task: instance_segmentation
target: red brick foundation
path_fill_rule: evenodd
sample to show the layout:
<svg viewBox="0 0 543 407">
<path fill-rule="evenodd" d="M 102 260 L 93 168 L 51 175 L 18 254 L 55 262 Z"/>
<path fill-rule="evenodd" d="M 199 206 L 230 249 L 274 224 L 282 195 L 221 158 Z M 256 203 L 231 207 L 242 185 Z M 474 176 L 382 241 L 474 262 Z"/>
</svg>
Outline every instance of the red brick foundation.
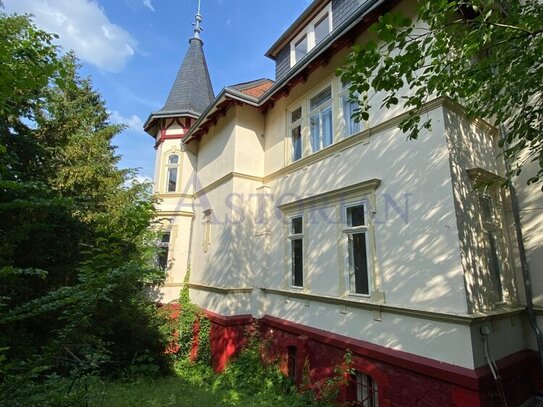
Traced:
<svg viewBox="0 0 543 407">
<path fill-rule="evenodd" d="M 267 345 L 267 360 L 278 360 L 285 375 L 291 369 L 295 371 L 293 379 L 299 386 L 304 382 L 317 383 L 333 375 L 335 367 L 342 363 L 347 349 L 352 353 L 353 368 L 372 377 L 378 386 L 379 407 L 491 407 L 502 406 L 498 393 L 498 387 L 487 366 L 472 370 L 335 334 L 269 316 L 256 320 L 250 315 L 225 317 L 206 311 L 206 315 L 212 323 L 210 337 L 213 365 L 216 371 L 222 371 L 230 358 L 240 351 L 246 342 L 245 332 L 247 327 L 254 322 L 258 322 L 263 337 Z M 497 361 L 501 382 L 509 407 L 518 406 L 531 397 L 540 382 L 537 353 L 533 351 L 524 350 Z M 353 396 L 349 388 L 341 388 L 339 401 L 351 400 Z M 295 361 L 288 359 L 288 347 L 297 349 Z M 306 360 L 308 364 L 306 371 L 309 377 L 303 377 Z"/>
<path fill-rule="evenodd" d="M 379 407 L 495 407 L 501 405 L 496 384 L 487 367 L 472 370 L 380 346 L 268 316 L 258 321 L 264 338 L 268 344 L 269 359 L 279 360 L 283 371 L 288 372 L 288 347 L 296 347 L 295 382 L 301 383 L 306 358 L 309 364 L 309 380 L 314 383 L 331 376 L 336 366 L 342 363 L 347 348 L 353 353 L 353 368 L 372 377 L 378 385 Z M 532 396 L 538 380 L 537 355 L 532 351 L 526 350 L 507 357 L 497 362 L 509 407 L 517 406 Z M 211 338 L 213 359 L 216 370 L 222 370 L 229 358 L 240 350 L 245 342 L 244 333 L 246 325 L 254 321 L 249 315 L 229 317 L 208 313 L 212 325 Z M 341 390 L 340 401 L 345 401 L 351 396 L 347 387 Z"/>
</svg>

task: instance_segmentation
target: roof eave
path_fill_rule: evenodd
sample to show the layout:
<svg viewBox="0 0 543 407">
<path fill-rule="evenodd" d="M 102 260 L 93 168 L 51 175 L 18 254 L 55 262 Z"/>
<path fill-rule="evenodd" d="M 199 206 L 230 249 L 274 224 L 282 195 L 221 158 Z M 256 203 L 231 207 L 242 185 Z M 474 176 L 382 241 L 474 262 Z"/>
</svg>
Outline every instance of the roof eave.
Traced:
<svg viewBox="0 0 543 407">
<path fill-rule="evenodd" d="M 169 118 L 178 117 L 190 117 L 196 119 L 201 115 L 195 111 L 189 110 L 179 110 L 177 111 L 159 111 L 153 112 L 149 115 L 147 119 L 143 125 L 143 129 L 149 134 L 154 137 L 155 136 L 147 131 L 152 127 L 154 123 L 153 123 L 155 119 Z"/>
<path fill-rule="evenodd" d="M 193 139 L 193 134 L 198 130 L 200 126 L 213 111 L 218 104 L 228 97 L 234 100 L 236 100 L 254 107 L 259 107 L 258 99 L 249 96 L 242 93 L 231 88 L 225 87 L 221 91 L 214 100 L 208 107 L 200 116 L 193 125 L 187 134 L 183 139 L 182 143 L 185 144 L 189 142 Z"/>
</svg>

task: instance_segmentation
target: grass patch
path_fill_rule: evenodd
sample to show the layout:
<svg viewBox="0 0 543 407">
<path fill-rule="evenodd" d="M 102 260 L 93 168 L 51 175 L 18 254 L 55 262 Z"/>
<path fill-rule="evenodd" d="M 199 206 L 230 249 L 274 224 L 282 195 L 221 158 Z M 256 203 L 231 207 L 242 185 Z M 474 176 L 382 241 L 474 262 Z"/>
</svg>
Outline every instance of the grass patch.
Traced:
<svg viewBox="0 0 543 407">
<path fill-rule="evenodd" d="M 241 371 L 234 365 L 230 366 L 223 374 L 215 374 L 212 369 L 202 364 L 193 364 L 184 361 L 176 363 L 176 376 L 155 379 L 145 378 L 128 382 L 117 381 L 107 384 L 101 391 L 95 383 L 90 407 L 108 406 L 123 407 L 132 407 L 136 405 L 144 407 L 164 407 L 168 406 L 205 407 L 252 406 L 257 407 L 283 406 L 296 407 L 322 406 L 302 395 L 298 394 L 288 379 L 272 369 L 243 380 L 239 380 Z M 102 397 L 98 397 L 98 393 L 102 393 Z"/>
<path fill-rule="evenodd" d="M 115 382 L 111 383 L 106 387 L 104 401 L 92 406 L 94 407 L 100 405 L 104 406 L 127 407 L 139 406 L 150 407 L 183 406 L 190 407 L 232 406 L 236 404 L 225 403 L 222 399 L 223 395 L 219 392 L 215 392 L 208 386 L 194 384 L 181 377 L 169 377 L 158 379 L 144 379 L 131 382 Z"/>
</svg>

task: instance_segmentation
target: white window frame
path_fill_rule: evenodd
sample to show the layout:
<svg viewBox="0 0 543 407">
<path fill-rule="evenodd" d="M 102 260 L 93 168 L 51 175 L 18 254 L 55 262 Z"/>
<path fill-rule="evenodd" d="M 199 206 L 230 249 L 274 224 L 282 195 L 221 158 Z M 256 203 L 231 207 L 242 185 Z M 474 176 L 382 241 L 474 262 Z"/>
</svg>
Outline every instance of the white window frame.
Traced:
<svg viewBox="0 0 543 407">
<path fill-rule="evenodd" d="M 288 127 L 288 135 L 287 137 L 289 141 L 288 154 L 288 162 L 291 163 L 299 160 L 304 157 L 304 142 L 303 135 L 304 113 L 304 108 L 302 103 L 299 103 L 288 109 L 287 117 Z M 294 145 L 292 137 L 292 131 L 299 126 L 300 128 L 300 139 L 301 147 L 300 157 L 296 159 L 294 155 Z M 301 109 L 301 117 L 297 120 L 291 123 L 292 113 L 298 109 Z"/>
<path fill-rule="evenodd" d="M 343 98 L 350 98 L 349 89 L 351 82 L 344 82 L 341 78 L 338 78 L 339 108 L 341 120 L 341 132 L 342 138 L 348 138 L 360 133 L 364 130 L 367 122 L 358 121 L 358 125 L 359 127 L 357 131 L 351 132 L 350 129 L 350 121 L 353 119 L 350 117 L 346 117 L 346 112 L 344 111 L 344 107 Z M 359 103 L 361 100 L 363 96 L 359 95 L 358 96 Z M 344 89 L 344 84 L 347 85 Z"/>
<path fill-rule="evenodd" d="M 487 190 L 478 194 L 480 210 L 481 224 L 483 232 L 483 238 L 485 251 L 484 256 L 490 277 L 498 280 L 493 283 L 499 284 L 493 288 L 498 299 L 498 304 L 504 303 L 504 293 L 505 289 L 504 272 L 504 263 L 503 232 L 500 224 L 499 209 L 499 205 L 494 191 Z M 484 200 L 490 200 L 490 219 L 485 219 L 485 212 L 482 206 Z M 490 256 L 496 256 L 498 270 L 491 270 L 492 261 Z M 491 253 L 490 240 L 493 239 L 495 253 Z"/>
<path fill-rule="evenodd" d="M 325 86 L 321 87 L 315 92 L 311 93 L 307 98 L 308 124 L 309 135 L 311 147 L 311 152 L 315 153 L 334 144 L 335 140 L 335 131 L 334 118 L 335 114 L 334 103 L 334 93 L 333 84 L 329 82 Z M 330 144 L 324 147 L 324 140 L 323 133 L 324 129 L 322 117 L 322 112 L 327 109 L 331 109 L 331 135 L 332 139 Z M 319 127 L 318 148 L 314 149 L 311 131 L 311 117 L 317 114 L 319 115 Z M 328 88 L 330 89 L 330 100 L 311 110 L 311 100 Z"/>
<path fill-rule="evenodd" d="M 362 198 L 342 205 L 342 228 L 345 244 L 345 256 L 346 280 L 346 285 L 349 295 L 358 296 L 369 298 L 374 290 L 373 283 L 373 273 L 371 261 L 372 257 L 372 251 L 370 237 L 371 232 L 369 205 L 369 200 L 366 198 Z M 353 234 L 364 234 L 366 253 L 367 282 L 368 286 L 368 293 L 356 293 L 356 283 L 353 264 L 353 255 L 351 247 Z M 357 207 L 364 206 L 364 225 L 354 227 L 349 225 L 347 212 L 349 208 Z"/>
<path fill-rule="evenodd" d="M 305 269 L 306 265 L 305 256 L 306 251 L 305 248 L 305 239 L 304 235 L 305 223 L 305 217 L 304 213 L 297 213 L 288 216 L 287 218 L 288 222 L 287 227 L 288 253 L 289 287 L 296 289 L 303 289 L 305 281 Z M 293 241 L 298 241 L 296 240 L 301 240 L 302 252 L 302 285 L 295 285 L 294 257 L 293 254 Z M 301 217 L 302 229 L 302 233 L 293 233 L 293 220 Z"/>
<path fill-rule="evenodd" d="M 293 67 L 297 62 L 296 57 L 295 46 L 305 35 L 307 39 L 307 51 L 305 55 L 300 60 L 304 58 L 317 44 L 315 38 L 315 27 L 316 23 L 320 21 L 328 13 L 328 17 L 329 29 L 328 34 L 332 33 L 333 27 L 332 2 L 330 2 L 306 27 L 303 31 L 298 34 L 290 43 L 290 67 Z"/>
<path fill-rule="evenodd" d="M 202 222 L 203 226 L 202 245 L 203 252 L 206 253 L 209 251 L 211 244 L 211 231 L 212 217 L 213 209 L 207 209 L 203 211 L 203 217 Z"/>
<path fill-rule="evenodd" d="M 378 385 L 374 378 L 367 374 L 357 370 L 353 374 L 355 382 L 356 396 L 355 405 L 363 407 L 379 407 L 379 390 Z"/>
<path fill-rule="evenodd" d="M 166 193 L 175 193 L 179 190 L 180 169 L 181 157 L 180 153 L 176 151 L 173 151 L 166 154 L 166 164 L 165 183 L 165 187 L 164 189 Z M 169 190 L 170 172 L 171 170 L 176 170 L 175 189 L 171 191 Z M 170 158 L 176 155 L 178 159 L 177 163 L 170 163 Z"/>
<path fill-rule="evenodd" d="M 159 251 L 165 251 L 165 257 L 166 263 L 163 268 L 160 264 L 160 258 L 161 254 L 157 252 L 157 266 L 161 269 L 166 272 L 170 269 L 170 257 L 172 240 L 173 234 L 173 230 L 170 228 L 160 231 L 160 235 L 158 240 L 157 245 Z M 164 236 L 168 233 L 168 240 L 166 243 L 164 240 Z"/>
</svg>

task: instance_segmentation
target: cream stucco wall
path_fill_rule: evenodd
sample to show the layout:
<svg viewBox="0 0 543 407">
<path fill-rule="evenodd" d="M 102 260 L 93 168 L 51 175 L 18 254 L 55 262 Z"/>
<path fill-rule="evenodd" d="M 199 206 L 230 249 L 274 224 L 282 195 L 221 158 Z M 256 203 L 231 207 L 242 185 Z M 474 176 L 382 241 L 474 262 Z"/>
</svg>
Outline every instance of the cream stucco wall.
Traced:
<svg viewBox="0 0 543 407">
<path fill-rule="evenodd" d="M 339 82 L 334 69 L 344 61 L 347 50 L 342 50 L 277 101 L 263 114 L 248 105 L 232 106 L 198 142 L 192 142 L 183 153 L 182 185 L 187 187 L 187 196 L 165 196 L 161 208 L 172 212 L 184 210 L 183 198 L 189 203 L 188 216 L 174 220 L 179 229 L 175 245 L 187 245 L 187 251 L 174 253 L 181 259 L 186 255 L 191 268 L 191 298 L 202 307 L 222 315 L 270 315 L 399 350 L 469 368 L 475 368 L 485 364 L 480 332 L 481 323 L 489 323 L 492 331 L 490 339 L 495 358 L 503 357 L 524 347 L 523 322 L 517 311 L 491 311 L 484 293 L 484 275 L 478 262 L 477 233 L 469 228 L 477 222 L 477 215 L 468 208 L 475 206 L 466 170 L 475 167 L 499 174 L 492 137 L 487 132 L 446 107 L 445 101 L 429 102 L 427 116 L 432 119 L 432 130 L 423 132 L 417 141 L 409 141 L 397 127 L 403 108 L 380 109 L 382 95 L 374 95 L 369 120 L 358 134 L 346 139 L 342 134 Z M 302 130 L 304 157 L 296 163 L 290 163 L 287 124 L 288 110 L 300 105 L 307 110 L 310 97 L 328 85 L 332 85 L 334 132 L 334 144 L 314 154 L 310 150 L 308 113 L 304 110 Z M 347 246 L 342 217 L 344 200 L 364 200 L 368 206 L 368 239 L 372 292 L 369 297 L 350 294 L 347 272 Z M 289 248 L 286 227 L 288 216 L 304 213 L 304 285 L 302 289 L 290 287 Z M 539 225 L 539 211 L 524 214 L 525 224 Z M 159 149 L 157 157 L 176 146 L 167 139 Z M 540 201 L 528 195 L 525 207 L 535 209 Z M 342 195 L 333 192 L 359 185 L 359 190 Z M 515 293 L 512 277 L 507 288 L 509 298 L 514 299 Z M 539 259 L 536 244 L 530 253 L 532 261 Z M 173 293 L 179 279 L 174 276 L 169 290 Z M 375 179 L 380 181 L 370 188 L 363 187 Z M 310 203 L 300 208 L 293 204 L 301 201 Z M 543 279 L 536 282 L 543 291 Z M 473 312 L 488 311 L 485 316 Z M 159 174 L 156 183 L 162 182 Z"/>
<path fill-rule="evenodd" d="M 468 170 L 481 169 L 489 174 L 502 175 L 497 146 L 497 130 L 482 122 L 477 123 L 469 122 L 463 115 L 460 109 L 445 109 L 444 116 L 450 153 L 450 161 L 459 233 L 469 306 L 473 312 L 484 311 L 495 308 L 499 303 L 517 304 L 517 297 L 513 266 L 510 262 L 510 248 L 508 244 L 504 214 L 503 195 L 505 191 L 501 187 L 499 180 L 490 185 L 483 180 L 475 179 L 468 174 Z M 481 212 L 479 197 L 481 193 L 493 194 L 498 217 L 501 259 L 502 266 L 501 281 L 503 288 L 503 299 L 493 286 L 484 248 L 485 240 L 481 222 Z"/>
</svg>

